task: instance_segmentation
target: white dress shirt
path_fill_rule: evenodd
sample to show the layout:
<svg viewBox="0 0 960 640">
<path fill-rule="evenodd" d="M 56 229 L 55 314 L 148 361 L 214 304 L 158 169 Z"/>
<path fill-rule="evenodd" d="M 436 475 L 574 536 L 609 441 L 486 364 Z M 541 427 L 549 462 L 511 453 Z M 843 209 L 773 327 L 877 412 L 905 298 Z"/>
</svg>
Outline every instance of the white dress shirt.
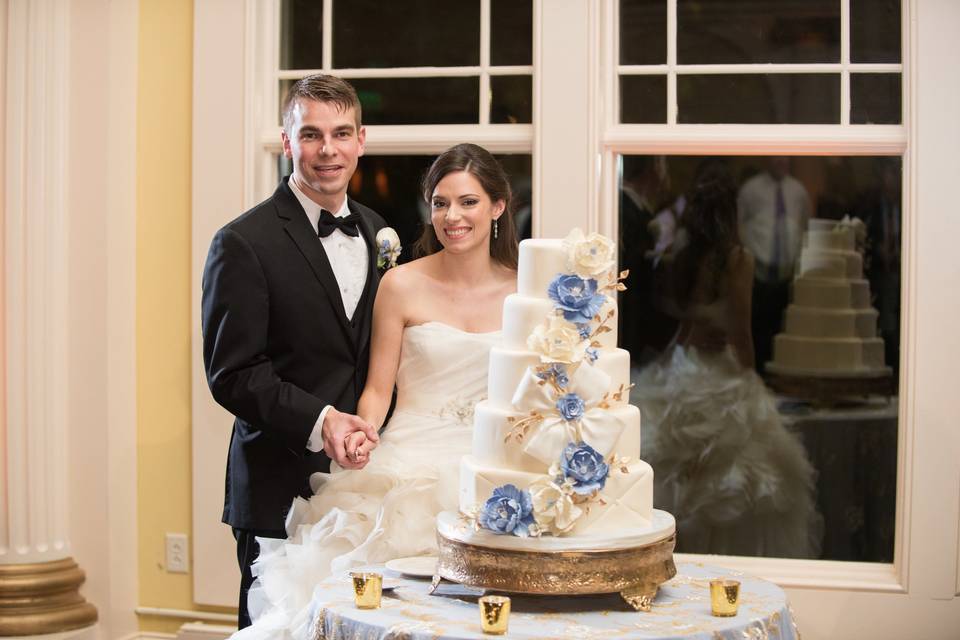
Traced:
<svg viewBox="0 0 960 640">
<path fill-rule="evenodd" d="M 346 317 L 350 320 L 355 312 L 366 282 L 368 269 L 368 250 L 362 235 L 353 238 L 336 228 L 329 236 L 319 239 L 327 256 L 339 287 Z M 319 220 L 323 208 L 302 192 L 291 178 L 288 183 L 304 210 L 316 234 Z M 323 449 L 322 434 L 322 425 L 326 415 L 332 405 L 328 405 L 320 412 L 307 443 L 307 449 L 317 453 Z M 345 217 L 350 214 L 346 196 L 334 216 Z"/>
<path fill-rule="evenodd" d="M 746 180 L 738 194 L 738 213 L 740 237 L 743 244 L 755 257 L 757 277 L 762 280 L 768 280 L 771 267 L 776 267 L 780 280 L 792 277 L 795 263 L 799 257 L 803 236 L 812 208 L 810 198 L 803 184 L 791 176 L 784 176 L 781 181 L 785 211 L 781 249 L 778 264 L 772 266 L 776 226 L 776 203 L 777 181 L 766 171 Z"/>
</svg>

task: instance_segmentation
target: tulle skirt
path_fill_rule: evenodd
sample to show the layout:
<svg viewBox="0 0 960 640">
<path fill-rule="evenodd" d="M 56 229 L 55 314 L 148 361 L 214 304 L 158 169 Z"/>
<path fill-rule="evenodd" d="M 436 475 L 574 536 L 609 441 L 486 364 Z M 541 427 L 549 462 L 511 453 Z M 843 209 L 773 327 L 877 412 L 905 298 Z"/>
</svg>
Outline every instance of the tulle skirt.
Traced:
<svg viewBox="0 0 960 640">
<path fill-rule="evenodd" d="M 798 558 L 818 558 L 823 525 L 815 503 L 815 472 L 798 437 L 783 426 L 772 395 L 754 371 L 740 367 L 729 348 L 720 352 L 700 352 L 696 348 L 676 345 L 637 375 L 630 399 L 642 409 L 642 456 L 655 470 L 654 506 L 672 512 L 677 520 L 677 552 Z"/>
<path fill-rule="evenodd" d="M 313 588 L 323 577 L 358 566 L 376 564 L 398 557 L 436 554 L 436 515 L 442 510 L 457 510 L 459 460 L 471 447 L 470 424 L 452 425 L 449 419 L 439 419 L 434 415 L 397 412 L 368 465 L 361 471 L 336 470 L 329 474 L 315 474 L 310 480 L 315 493 L 309 500 L 296 499 L 287 520 L 287 540 L 260 539 L 261 553 L 251 570 L 257 579 L 249 594 L 248 605 L 254 624 L 232 636 L 235 640 L 297 639 L 310 637 L 313 614 Z"/>
</svg>

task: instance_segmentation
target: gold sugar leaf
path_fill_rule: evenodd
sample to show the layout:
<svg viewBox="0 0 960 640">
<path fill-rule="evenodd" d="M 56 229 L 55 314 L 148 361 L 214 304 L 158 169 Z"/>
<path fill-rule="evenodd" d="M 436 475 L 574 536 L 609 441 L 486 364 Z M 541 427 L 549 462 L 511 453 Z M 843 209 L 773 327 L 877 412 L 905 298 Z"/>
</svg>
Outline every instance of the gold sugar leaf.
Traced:
<svg viewBox="0 0 960 640">
<path fill-rule="evenodd" d="M 618 279 L 624 279 L 628 277 L 629 273 L 629 269 L 625 269 L 619 273 Z"/>
<path fill-rule="evenodd" d="M 618 283 L 615 288 L 616 288 L 617 291 L 625 291 L 627 288 L 624 284 L 620 283 Z"/>
</svg>

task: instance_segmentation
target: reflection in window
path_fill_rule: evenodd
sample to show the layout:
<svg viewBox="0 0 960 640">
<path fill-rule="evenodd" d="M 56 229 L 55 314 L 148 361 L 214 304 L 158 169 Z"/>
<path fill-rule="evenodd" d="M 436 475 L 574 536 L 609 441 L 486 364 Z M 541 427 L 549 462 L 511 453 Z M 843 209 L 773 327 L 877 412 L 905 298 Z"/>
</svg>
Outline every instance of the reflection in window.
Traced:
<svg viewBox="0 0 960 640">
<path fill-rule="evenodd" d="M 431 66 L 467 66 L 479 64 L 480 30 L 480 2 L 450 2 L 446 0 L 405 0 L 401 2 L 385 2 L 381 0 L 350 0 L 333 3 L 333 65 L 338 68 L 377 68 Z"/>
<path fill-rule="evenodd" d="M 678 0 L 677 9 L 678 41 L 678 60 L 681 64 L 762 63 L 822 63 L 839 62 L 840 36 L 840 3 L 835 0 L 769 0 L 765 2 L 754 0 L 726 0 L 722 2 L 706 0 Z"/>
<path fill-rule="evenodd" d="M 382 156 L 365 155 L 361 157 L 348 189 L 349 196 L 369 207 L 384 217 L 388 225 L 397 231 L 403 247 L 400 262 L 406 262 L 413 258 L 411 251 L 415 240 L 419 237 L 423 223 L 429 219 L 429 212 L 421 197 L 420 182 L 436 155 Z M 531 156 L 524 154 L 495 155 L 509 177 L 513 194 L 514 222 L 520 239 L 530 238 L 531 234 Z M 278 155 L 278 176 L 288 176 L 292 170 L 290 162 L 282 155 Z"/>
<path fill-rule="evenodd" d="M 620 341 L 632 353 L 632 400 L 643 413 L 644 457 L 655 470 L 655 506 L 671 511 L 678 519 L 678 550 L 685 552 L 887 562 L 893 561 L 897 434 L 896 382 L 899 362 L 901 209 L 901 161 L 899 157 L 702 157 L 624 156 L 621 162 L 620 267 L 631 271 L 620 299 Z"/>
<path fill-rule="evenodd" d="M 680 75 L 677 82 L 678 122 L 685 123 L 800 124 L 832 124 L 840 122 L 840 74 L 755 74 L 723 75 Z"/>
</svg>

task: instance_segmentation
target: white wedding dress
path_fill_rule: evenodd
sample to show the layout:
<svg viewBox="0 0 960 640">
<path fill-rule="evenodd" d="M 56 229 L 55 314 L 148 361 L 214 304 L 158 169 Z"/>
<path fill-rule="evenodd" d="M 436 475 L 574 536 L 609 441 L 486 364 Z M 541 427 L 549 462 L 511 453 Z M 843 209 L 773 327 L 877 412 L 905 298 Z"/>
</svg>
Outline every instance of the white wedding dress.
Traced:
<svg viewBox="0 0 960 640">
<path fill-rule="evenodd" d="M 357 566 L 379 563 L 398 557 L 436 554 L 435 516 L 441 511 L 458 509 L 459 458 L 470 452 L 472 442 L 473 406 L 486 395 L 489 350 L 500 338 L 500 332 L 469 333 L 435 321 L 405 328 L 397 377 L 397 405 L 367 466 L 358 472 L 335 468 L 330 474 L 315 474 L 310 481 L 315 493 L 309 500 L 296 499 L 288 517 L 286 540 L 261 539 L 261 555 L 252 567 L 257 580 L 250 592 L 249 605 L 254 624 L 232 636 L 237 640 L 308 638 L 313 587 L 325 576 Z"/>
<path fill-rule="evenodd" d="M 641 408 L 643 457 L 655 469 L 654 504 L 677 517 L 677 548 L 678 552 L 818 559 L 824 522 L 815 505 L 815 472 L 798 437 L 783 425 L 773 396 L 756 373 L 739 365 L 730 347 L 720 351 L 704 351 L 688 345 L 675 344 L 634 378 L 631 401 Z"/>
</svg>

